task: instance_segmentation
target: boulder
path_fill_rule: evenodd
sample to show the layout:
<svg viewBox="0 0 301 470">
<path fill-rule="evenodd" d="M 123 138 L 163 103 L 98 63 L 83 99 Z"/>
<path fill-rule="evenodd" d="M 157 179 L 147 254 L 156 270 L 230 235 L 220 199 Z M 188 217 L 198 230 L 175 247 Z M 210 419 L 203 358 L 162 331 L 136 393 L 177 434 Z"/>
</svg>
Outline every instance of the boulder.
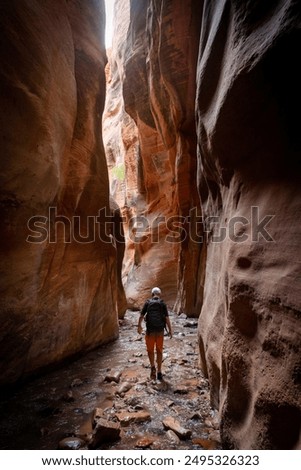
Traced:
<svg viewBox="0 0 301 470">
<path fill-rule="evenodd" d="M 89 449 L 95 449 L 101 445 L 101 444 L 106 443 L 113 442 L 118 440 L 120 436 L 120 424 L 115 422 L 106 420 L 106 419 L 101 418 L 98 419 L 95 427 L 93 433 L 92 437 L 88 445 Z"/>
</svg>

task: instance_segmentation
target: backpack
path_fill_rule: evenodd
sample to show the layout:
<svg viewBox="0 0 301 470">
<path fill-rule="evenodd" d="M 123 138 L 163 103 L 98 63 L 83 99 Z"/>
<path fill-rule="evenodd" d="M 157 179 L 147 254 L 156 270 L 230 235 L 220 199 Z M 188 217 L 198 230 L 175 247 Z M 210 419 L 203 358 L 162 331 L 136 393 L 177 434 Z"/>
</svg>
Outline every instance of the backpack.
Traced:
<svg viewBox="0 0 301 470">
<path fill-rule="evenodd" d="M 145 317 L 147 332 L 159 332 L 164 331 L 166 324 L 166 320 L 164 304 L 163 300 L 157 298 L 153 298 L 148 300 L 147 311 Z"/>
</svg>

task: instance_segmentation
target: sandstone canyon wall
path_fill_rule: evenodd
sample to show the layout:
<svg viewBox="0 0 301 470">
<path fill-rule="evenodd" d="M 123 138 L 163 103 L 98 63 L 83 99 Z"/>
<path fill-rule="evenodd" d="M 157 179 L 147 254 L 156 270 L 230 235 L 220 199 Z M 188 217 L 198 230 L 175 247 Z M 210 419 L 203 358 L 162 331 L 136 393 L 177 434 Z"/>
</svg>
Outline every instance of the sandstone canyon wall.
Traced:
<svg viewBox="0 0 301 470">
<path fill-rule="evenodd" d="M 220 412 L 223 448 L 260 449 L 300 448 L 301 405 L 300 400 L 300 306 L 300 135 L 297 116 L 300 106 L 300 73 L 296 62 L 300 45 L 300 9 L 295 1 L 243 2 L 224 0 L 197 2 L 170 0 L 117 0 L 116 9 L 120 19 L 117 36 L 123 14 L 131 19 L 127 28 L 113 46 L 111 68 L 115 83 L 123 93 L 122 120 L 127 120 L 130 130 L 118 151 L 125 160 L 125 181 L 121 191 L 126 205 L 154 222 L 161 216 L 188 216 L 192 207 L 202 207 L 204 243 L 195 243 L 189 238 L 171 247 L 163 244 L 164 228 L 160 230 L 159 244 L 151 244 L 151 230 L 140 244 L 133 244 L 134 262 L 128 277 L 132 305 L 137 305 L 151 285 L 160 284 L 179 310 L 199 317 L 199 338 L 201 365 L 210 382 L 212 403 Z M 126 173 L 136 160 L 137 170 L 133 179 Z M 190 229 L 197 233 L 198 218 L 190 219 Z M 129 194 L 128 184 L 132 185 L 133 203 Z M 111 139 L 112 161 L 116 160 Z"/>
<path fill-rule="evenodd" d="M 104 47 L 104 5 L 102 0 L 77 1 L 45 0 L 15 0 L 1 3 L 0 9 L 1 35 L 1 105 L 0 109 L 2 149 L 1 166 L 1 266 L 0 375 L 2 382 L 11 382 L 40 368 L 110 340 L 118 337 L 116 247 L 109 234 L 105 240 L 104 229 L 105 216 L 102 212 L 98 221 L 93 219 L 103 207 L 110 214 L 108 177 L 101 133 L 101 121 L 105 95 L 104 67 L 107 60 Z M 28 225 L 29 219 L 38 215 L 39 219 Z M 99 228 L 103 241 L 97 235 Z"/>
<path fill-rule="evenodd" d="M 282 449 L 300 447 L 301 403 L 300 353 L 301 349 L 300 314 L 301 309 L 300 278 L 300 208 L 301 204 L 300 169 L 300 133 L 295 120 L 300 104 L 300 73 L 294 56 L 300 48 L 300 10 L 294 1 L 264 2 L 221 2 L 205 2 L 204 6 L 197 74 L 197 85 L 198 185 L 201 198 L 206 231 L 208 235 L 204 299 L 199 321 L 200 344 L 203 367 L 207 371 L 211 385 L 213 403 L 220 409 L 222 438 L 225 447 Z M 226 235 L 223 241 L 218 240 L 223 229 Z"/>
<path fill-rule="evenodd" d="M 192 242 L 188 236 L 190 209 L 195 208 L 192 212 L 192 218 L 200 207 L 195 183 L 196 163 L 196 142 L 194 108 L 196 59 L 197 59 L 199 30 L 201 22 L 201 3 L 189 1 L 158 2 L 117 0 L 115 4 L 115 34 L 110 60 L 110 74 L 104 128 L 106 151 L 113 172 L 112 183 L 126 222 L 127 245 L 124 274 L 125 289 L 130 308 L 139 308 L 150 293 L 150 288 L 158 284 L 162 289 L 164 298 L 170 306 L 191 316 L 197 316 L 200 310 L 203 284 L 202 255 L 202 246 Z M 115 171 L 124 167 L 123 179 L 119 183 Z"/>
</svg>

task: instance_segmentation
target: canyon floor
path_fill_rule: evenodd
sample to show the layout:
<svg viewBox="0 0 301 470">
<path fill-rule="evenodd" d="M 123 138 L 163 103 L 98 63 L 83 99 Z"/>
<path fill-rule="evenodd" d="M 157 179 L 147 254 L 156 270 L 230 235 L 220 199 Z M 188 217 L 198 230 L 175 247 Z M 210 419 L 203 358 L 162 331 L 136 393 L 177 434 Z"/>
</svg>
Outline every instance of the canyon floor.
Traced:
<svg viewBox="0 0 301 470">
<path fill-rule="evenodd" d="M 139 336 L 136 329 L 138 312 L 127 311 L 125 319 L 120 322 L 120 336 L 118 340 L 97 350 L 91 352 L 78 360 L 36 379 L 1 397 L 0 406 L 0 423 L 1 449 L 86 449 L 90 447 L 93 430 L 93 418 L 96 410 L 108 424 L 119 423 L 121 430 L 119 439 L 113 442 L 96 444 L 99 449 L 137 449 L 141 448 L 160 449 L 212 449 L 221 448 L 218 427 L 218 413 L 210 407 L 208 383 L 198 366 L 197 322 L 182 315 L 171 315 L 174 332 L 173 338 L 165 337 L 163 369 L 164 379 L 161 383 L 150 379 L 150 370 L 143 336 Z"/>
</svg>

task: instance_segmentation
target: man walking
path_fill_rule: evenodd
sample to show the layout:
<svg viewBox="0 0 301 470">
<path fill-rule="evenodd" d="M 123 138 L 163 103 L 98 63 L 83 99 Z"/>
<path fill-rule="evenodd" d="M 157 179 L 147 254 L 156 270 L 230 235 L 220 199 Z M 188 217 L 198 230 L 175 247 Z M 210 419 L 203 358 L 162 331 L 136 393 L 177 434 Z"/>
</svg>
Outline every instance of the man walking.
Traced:
<svg viewBox="0 0 301 470">
<path fill-rule="evenodd" d="M 154 352 L 156 346 L 157 372 L 157 380 L 163 380 L 161 368 L 162 364 L 163 347 L 164 329 L 167 324 L 169 336 L 172 337 L 172 330 L 167 308 L 166 304 L 161 298 L 161 289 L 155 286 L 152 290 L 152 298 L 146 301 L 141 311 L 138 324 L 138 334 L 142 334 L 142 324 L 143 318 L 146 322 L 146 336 L 145 336 L 148 355 L 151 367 L 151 379 L 156 379 L 156 372 Z"/>
</svg>

